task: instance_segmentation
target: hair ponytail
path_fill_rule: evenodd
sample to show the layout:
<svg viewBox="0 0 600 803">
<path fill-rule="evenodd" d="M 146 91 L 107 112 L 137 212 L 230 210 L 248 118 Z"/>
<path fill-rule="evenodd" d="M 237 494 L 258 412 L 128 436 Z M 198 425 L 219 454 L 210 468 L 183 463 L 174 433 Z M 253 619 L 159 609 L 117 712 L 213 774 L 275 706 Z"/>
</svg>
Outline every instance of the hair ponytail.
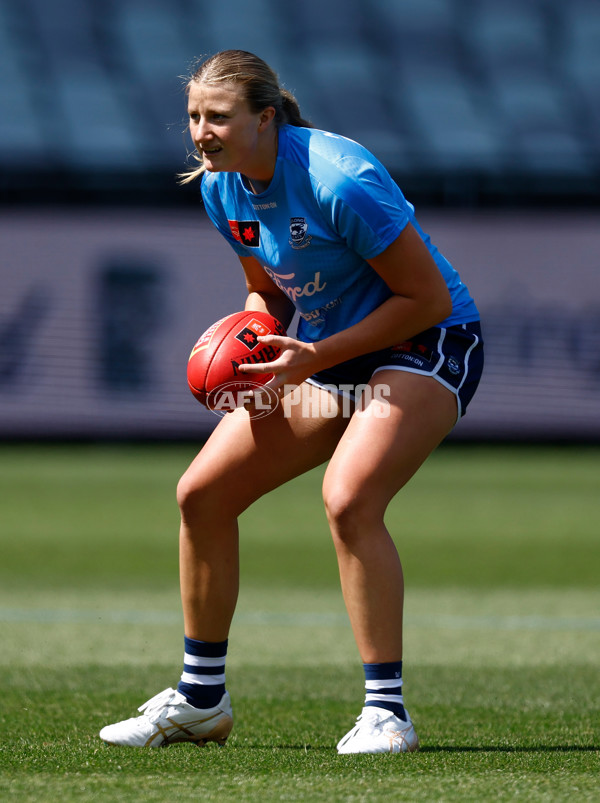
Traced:
<svg viewBox="0 0 600 803">
<path fill-rule="evenodd" d="M 281 88 L 282 105 L 282 109 L 284 117 L 284 122 L 291 125 L 301 127 L 313 127 L 311 123 L 303 118 L 302 118 L 298 103 L 294 95 L 286 89 Z"/>
</svg>

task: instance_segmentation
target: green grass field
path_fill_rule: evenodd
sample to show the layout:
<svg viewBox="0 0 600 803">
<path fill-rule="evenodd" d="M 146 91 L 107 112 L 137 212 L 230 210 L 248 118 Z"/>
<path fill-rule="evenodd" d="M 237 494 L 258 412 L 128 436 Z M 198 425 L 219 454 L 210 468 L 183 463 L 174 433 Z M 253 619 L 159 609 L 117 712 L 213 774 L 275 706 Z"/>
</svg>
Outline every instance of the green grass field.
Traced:
<svg viewBox="0 0 600 803">
<path fill-rule="evenodd" d="M 407 580 L 405 675 L 405 698 L 423 745 L 418 755 L 338 757 L 334 746 L 359 714 L 363 693 L 362 670 L 340 598 L 335 560 L 320 500 L 320 469 L 284 487 L 243 515 L 242 592 L 230 643 L 228 681 L 237 722 L 226 749 L 180 745 L 152 752 L 104 746 L 96 736 L 101 725 L 134 714 L 137 706 L 168 685 L 177 685 L 184 648 L 177 585 L 177 510 L 174 498 L 175 481 L 194 455 L 194 446 L 52 446 L 6 445 L 0 448 L 0 798 L 19 801 L 375 801 L 600 800 L 600 545 L 598 535 L 599 449 L 442 446 L 394 503 L 387 517 L 403 558 Z"/>
</svg>

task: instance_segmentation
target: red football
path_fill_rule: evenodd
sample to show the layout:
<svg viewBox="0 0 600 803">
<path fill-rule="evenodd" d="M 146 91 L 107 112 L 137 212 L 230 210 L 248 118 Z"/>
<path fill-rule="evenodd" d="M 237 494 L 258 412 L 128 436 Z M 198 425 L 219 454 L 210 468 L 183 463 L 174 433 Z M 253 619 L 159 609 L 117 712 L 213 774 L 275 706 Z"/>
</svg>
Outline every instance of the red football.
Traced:
<svg viewBox="0 0 600 803">
<path fill-rule="evenodd" d="M 204 405 L 210 409 L 233 409 L 237 404 L 236 400 L 243 398 L 243 393 L 267 382 L 273 377 L 272 373 L 246 375 L 238 371 L 239 365 L 271 362 L 278 357 L 280 350 L 274 346 L 260 343 L 257 337 L 271 334 L 286 335 L 286 330 L 278 320 L 266 312 L 254 311 L 241 311 L 229 315 L 217 321 L 204 332 L 193 347 L 187 364 L 187 378 L 191 392 Z"/>
</svg>

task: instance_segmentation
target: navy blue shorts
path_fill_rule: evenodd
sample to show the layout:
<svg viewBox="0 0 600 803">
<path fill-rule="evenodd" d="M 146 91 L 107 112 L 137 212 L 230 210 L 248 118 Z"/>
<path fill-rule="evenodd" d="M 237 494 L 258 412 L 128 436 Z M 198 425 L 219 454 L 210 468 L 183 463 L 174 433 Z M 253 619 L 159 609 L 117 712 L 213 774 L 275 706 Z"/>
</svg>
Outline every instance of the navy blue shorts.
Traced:
<svg viewBox="0 0 600 803">
<path fill-rule="evenodd" d="M 352 389 L 368 383 L 375 373 L 384 370 L 400 370 L 433 377 L 456 395 L 458 408 L 458 418 L 464 415 L 480 381 L 484 365 L 483 340 L 479 321 L 447 327 L 433 327 L 398 345 L 366 354 L 317 373 L 307 380 L 312 384 L 352 395 Z"/>
</svg>

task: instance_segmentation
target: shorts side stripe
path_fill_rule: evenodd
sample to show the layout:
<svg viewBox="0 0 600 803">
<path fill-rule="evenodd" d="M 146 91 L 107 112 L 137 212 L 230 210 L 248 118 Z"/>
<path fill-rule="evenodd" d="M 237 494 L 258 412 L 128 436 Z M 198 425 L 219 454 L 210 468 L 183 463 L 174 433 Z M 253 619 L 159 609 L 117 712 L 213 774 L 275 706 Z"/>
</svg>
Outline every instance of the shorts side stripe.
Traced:
<svg viewBox="0 0 600 803">
<path fill-rule="evenodd" d="M 465 369 L 463 377 L 458 387 L 459 392 L 467 378 L 469 370 L 469 360 L 471 353 L 475 347 L 480 343 L 480 339 L 477 334 L 472 333 L 473 342 L 466 352 L 464 362 Z"/>
<path fill-rule="evenodd" d="M 439 357 L 439 359 L 435 367 L 430 373 L 434 375 L 438 373 L 445 361 L 445 356 L 443 350 L 443 346 L 447 330 L 445 328 L 441 328 L 437 346 Z"/>
</svg>

